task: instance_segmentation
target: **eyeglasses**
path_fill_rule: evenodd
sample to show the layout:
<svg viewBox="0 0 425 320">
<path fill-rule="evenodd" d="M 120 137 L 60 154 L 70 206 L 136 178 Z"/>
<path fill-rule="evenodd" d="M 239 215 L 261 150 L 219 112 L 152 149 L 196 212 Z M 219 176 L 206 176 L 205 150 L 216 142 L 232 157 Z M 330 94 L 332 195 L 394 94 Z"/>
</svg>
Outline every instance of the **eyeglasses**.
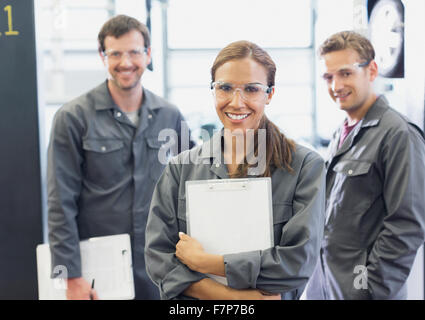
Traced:
<svg viewBox="0 0 425 320">
<path fill-rule="evenodd" d="M 140 49 L 134 49 L 129 51 L 123 52 L 110 49 L 103 52 L 103 56 L 109 60 L 114 61 L 121 61 L 121 60 L 124 55 L 128 56 L 129 59 L 133 61 L 140 59 L 146 52 L 147 54 L 147 48 L 142 48 Z"/>
<path fill-rule="evenodd" d="M 219 100 L 226 101 L 232 99 L 232 98 L 236 91 L 239 91 L 242 99 L 246 101 L 260 101 L 266 98 L 266 94 L 270 93 L 273 87 L 257 83 L 252 83 L 240 85 L 235 85 L 231 83 L 221 82 L 223 81 L 211 82 L 211 89 L 216 99 Z"/>
<path fill-rule="evenodd" d="M 344 79 L 348 79 L 354 75 L 355 75 L 357 70 L 360 68 L 368 66 L 372 60 L 368 60 L 368 61 L 361 63 L 356 63 L 349 65 L 342 66 L 340 69 L 333 73 L 329 73 L 327 72 L 322 75 L 323 80 L 329 84 L 333 82 L 334 78 Z"/>
</svg>

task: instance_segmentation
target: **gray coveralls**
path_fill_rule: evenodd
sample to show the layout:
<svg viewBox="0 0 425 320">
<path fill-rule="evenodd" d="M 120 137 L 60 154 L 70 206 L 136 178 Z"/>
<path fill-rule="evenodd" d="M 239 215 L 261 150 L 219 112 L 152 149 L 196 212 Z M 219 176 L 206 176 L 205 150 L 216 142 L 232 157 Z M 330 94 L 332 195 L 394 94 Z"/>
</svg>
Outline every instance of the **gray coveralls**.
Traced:
<svg viewBox="0 0 425 320">
<path fill-rule="evenodd" d="M 340 149 L 337 148 L 341 132 L 341 128 L 335 133 L 329 148 L 329 156 L 326 162 L 327 170 L 326 185 L 326 223 L 320 258 L 307 290 L 307 299 L 406 299 L 406 282 L 418 248 L 424 243 L 425 223 L 425 146 L 423 134 L 420 129 L 411 123 L 404 117 L 388 106 L 387 100 L 381 95 L 376 101 L 364 117 L 347 137 Z"/>
<path fill-rule="evenodd" d="M 316 263 L 323 234 L 324 221 L 325 177 L 324 161 L 318 154 L 297 144 L 291 165 L 295 172 L 291 173 L 284 169 L 274 168 L 271 178 L 272 184 L 274 247 L 266 250 L 231 254 L 224 255 L 225 269 L 228 285 L 236 289 L 256 288 L 275 293 L 281 293 L 283 299 L 294 299 L 299 298 Z M 221 179 L 229 178 L 227 168 L 223 161 L 221 149 L 221 132 L 218 132 L 207 142 L 201 146 L 185 152 L 172 159 L 159 180 L 153 195 L 147 226 L 145 251 L 147 271 L 152 280 L 158 285 L 162 299 L 188 299 L 182 293 L 190 284 L 203 279 L 206 275 L 191 270 L 175 257 L 175 246 L 179 240 L 178 231 L 186 232 L 186 203 L 185 182 L 191 180 Z"/>
<path fill-rule="evenodd" d="M 96 88 L 60 108 L 54 119 L 48 151 L 48 215 L 49 239 L 52 256 L 52 267 L 59 265 L 66 266 L 69 278 L 81 276 L 81 266 L 79 241 L 86 238 L 125 233 L 130 233 L 132 245 L 136 299 L 159 299 L 158 290 L 146 274 L 144 256 L 145 230 L 149 207 L 154 187 L 165 166 L 158 161 L 158 152 L 162 143 L 158 139 L 159 132 L 165 128 L 174 129 L 180 135 L 183 117 L 176 107 L 144 88 L 139 127 L 131 122 L 112 100 L 105 81 Z"/>
</svg>

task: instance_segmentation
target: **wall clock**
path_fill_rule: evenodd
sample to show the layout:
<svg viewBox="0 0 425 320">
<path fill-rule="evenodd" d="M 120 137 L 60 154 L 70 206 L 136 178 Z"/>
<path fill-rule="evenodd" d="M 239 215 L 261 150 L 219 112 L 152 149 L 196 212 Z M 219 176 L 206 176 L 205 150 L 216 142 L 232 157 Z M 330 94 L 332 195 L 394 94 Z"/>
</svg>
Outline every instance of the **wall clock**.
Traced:
<svg viewBox="0 0 425 320">
<path fill-rule="evenodd" d="M 379 0 L 373 8 L 370 15 L 369 26 L 370 39 L 375 49 L 376 55 L 375 59 L 378 65 L 379 74 L 385 77 L 396 78 L 400 78 L 404 77 L 404 6 L 400 0 Z"/>
</svg>

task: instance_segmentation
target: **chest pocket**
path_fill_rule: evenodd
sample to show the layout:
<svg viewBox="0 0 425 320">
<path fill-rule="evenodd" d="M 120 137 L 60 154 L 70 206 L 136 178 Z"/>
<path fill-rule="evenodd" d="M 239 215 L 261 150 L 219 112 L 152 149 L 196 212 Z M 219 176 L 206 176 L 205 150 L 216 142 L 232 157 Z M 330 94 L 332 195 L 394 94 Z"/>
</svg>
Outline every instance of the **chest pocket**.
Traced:
<svg viewBox="0 0 425 320">
<path fill-rule="evenodd" d="M 372 165 L 371 162 L 351 160 L 344 160 L 336 164 L 332 169 L 335 174 L 335 180 L 332 188 L 332 192 L 330 202 L 337 206 L 338 211 L 359 213 L 369 208 L 375 196 L 376 187 L 379 180 L 373 174 L 371 169 Z"/>
<path fill-rule="evenodd" d="M 364 175 L 368 173 L 370 169 L 371 165 L 371 163 L 364 161 L 346 160 L 338 163 L 334 166 L 333 171 L 338 173 L 345 174 L 343 175 L 354 177 Z"/>
<path fill-rule="evenodd" d="M 157 136 L 152 138 L 147 138 L 148 160 L 150 177 L 156 182 L 159 178 L 168 162 L 169 158 L 169 150 L 165 150 L 165 148 L 162 148 L 163 143 L 160 140 L 159 142 Z"/>
<path fill-rule="evenodd" d="M 284 202 L 280 203 L 273 203 L 273 224 L 274 240 L 274 244 L 277 245 L 279 244 L 282 237 L 282 232 L 284 227 L 291 217 L 292 217 L 293 213 L 293 208 L 291 203 L 287 202 Z"/>
<path fill-rule="evenodd" d="M 123 149 L 124 145 L 123 141 L 114 139 L 87 139 L 83 141 L 83 148 L 85 155 L 84 169 L 86 178 L 92 183 L 103 188 L 110 188 L 121 180 L 125 174 Z"/>
</svg>

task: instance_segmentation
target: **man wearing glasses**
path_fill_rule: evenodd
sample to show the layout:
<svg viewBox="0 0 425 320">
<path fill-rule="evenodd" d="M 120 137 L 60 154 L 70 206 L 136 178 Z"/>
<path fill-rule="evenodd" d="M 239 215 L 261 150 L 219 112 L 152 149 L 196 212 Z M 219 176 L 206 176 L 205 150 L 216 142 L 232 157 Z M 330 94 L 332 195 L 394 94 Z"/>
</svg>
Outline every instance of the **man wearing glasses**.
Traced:
<svg viewBox="0 0 425 320">
<path fill-rule="evenodd" d="M 166 163 L 161 163 L 157 155 L 162 145 L 157 136 L 162 129 L 172 129 L 179 135 L 174 142 L 177 146 L 171 149 L 180 151 L 189 147 L 189 132 L 178 109 L 142 86 L 141 78 L 151 59 L 150 37 L 147 27 L 132 17 L 119 15 L 106 22 L 98 35 L 99 53 L 108 73 L 108 79 L 102 84 L 78 98 L 62 106 L 55 116 L 48 151 L 48 208 L 49 240 L 52 256 L 52 267 L 61 265 L 67 268 L 68 276 L 67 299 L 90 299 L 91 294 L 96 297 L 89 284 L 81 276 L 81 263 L 79 241 L 86 238 L 125 233 L 129 233 L 132 241 L 133 265 L 136 299 L 159 299 L 159 291 L 146 274 L 144 257 L 145 229 L 153 189 Z"/>
<path fill-rule="evenodd" d="M 425 221 L 425 146 L 423 132 L 406 118 L 390 107 L 385 97 L 376 95 L 372 85 L 378 74 L 378 68 L 374 58 L 374 49 L 366 38 L 354 32 L 340 32 L 327 39 L 320 48 L 320 55 L 323 59 L 325 70 L 323 77 L 327 84 L 329 93 L 339 108 L 345 111 L 347 116 L 343 124 L 335 133 L 329 147 L 329 153 L 326 163 L 327 171 L 326 184 L 326 224 L 319 260 L 307 289 L 307 299 L 405 299 L 407 295 L 406 282 L 418 249 L 424 243 Z"/>
</svg>

